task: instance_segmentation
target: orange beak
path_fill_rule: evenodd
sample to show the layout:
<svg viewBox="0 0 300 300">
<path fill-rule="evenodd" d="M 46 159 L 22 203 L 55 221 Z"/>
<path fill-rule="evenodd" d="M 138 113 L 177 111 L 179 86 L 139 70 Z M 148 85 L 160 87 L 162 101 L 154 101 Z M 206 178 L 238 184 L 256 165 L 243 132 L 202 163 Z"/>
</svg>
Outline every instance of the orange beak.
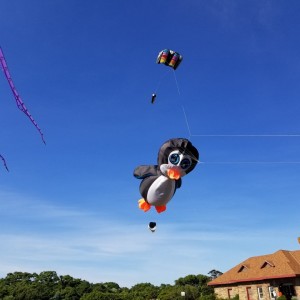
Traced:
<svg viewBox="0 0 300 300">
<path fill-rule="evenodd" d="M 178 180 L 180 177 L 180 172 L 176 169 L 168 169 L 167 174 L 170 179 Z"/>
</svg>

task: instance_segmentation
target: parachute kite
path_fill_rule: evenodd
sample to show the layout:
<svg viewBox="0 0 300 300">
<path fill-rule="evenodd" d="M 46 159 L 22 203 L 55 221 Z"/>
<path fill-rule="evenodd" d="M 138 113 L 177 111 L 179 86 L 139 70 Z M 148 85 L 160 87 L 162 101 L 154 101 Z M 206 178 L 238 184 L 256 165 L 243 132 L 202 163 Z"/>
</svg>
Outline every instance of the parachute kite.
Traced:
<svg viewBox="0 0 300 300">
<path fill-rule="evenodd" d="M 176 70 L 180 64 L 183 58 L 179 53 L 172 50 L 166 49 L 165 49 L 160 52 L 159 53 L 156 60 L 157 64 L 163 64 L 170 67 L 174 70 Z M 151 103 L 153 104 L 156 98 L 156 93 L 157 92 L 153 93 L 151 99 Z M 175 73 L 174 74 L 177 86 L 178 89 L 178 86 L 177 81 Z M 157 90 L 161 82 L 161 79 L 158 85 Z"/>
<path fill-rule="evenodd" d="M 167 49 L 163 49 L 158 55 L 157 60 L 156 62 L 159 64 L 164 64 L 176 70 L 180 64 L 183 58 L 179 53 L 172 50 Z"/>
<path fill-rule="evenodd" d="M 29 112 L 21 98 L 15 87 L 8 68 L 8 67 L 2 50 L 0 46 L 0 63 L 3 70 L 5 76 L 8 82 L 12 92 L 16 101 L 17 107 L 27 116 L 38 131 L 39 132 L 42 139 L 43 143 L 45 143 L 44 137 L 42 132 L 38 125 Z M 0 157 L 3 161 L 6 168 L 7 170 L 7 166 L 5 160 L 1 155 Z"/>
<path fill-rule="evenodd" d="M 134 177 L 142 180 L 140 187 L 140 192 L 143 198 L 139 200 L 139 208 L 145 212 L 149 210 L 151 206 L 155 206 L 156 211 L 160 213 L 166 210 L 166 205 L 172 198 L 175 193 L 176 189 L 181 187 L 182 183 L 182 179 L 181 178 L 191 172 L 195 167 L 198 162 L 199 156 L 198 150 L 195 148 L 189 140 L 182 138 L 174 138 L 176 139 L 171 139 L 165 142 L 161 147 L 158 154 L 158 165 L 142 165 L 137 167 L 134 171 Z"/>
</svg>

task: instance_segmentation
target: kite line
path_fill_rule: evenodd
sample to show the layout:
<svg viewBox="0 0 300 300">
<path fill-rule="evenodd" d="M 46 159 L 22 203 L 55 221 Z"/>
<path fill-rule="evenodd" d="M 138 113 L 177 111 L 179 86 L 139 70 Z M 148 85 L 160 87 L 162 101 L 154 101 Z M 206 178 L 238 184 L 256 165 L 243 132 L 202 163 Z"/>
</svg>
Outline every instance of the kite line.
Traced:
<svg viewBox="0 0 300 300">
<path fill-rule="evenodd" d="M 288 138 L 293 137 L 300 137 L 300 133 L 288 134 L 281 133 L 277 134 L 241 134 L 192 134 L 192 132 L 188 117 L 182 99 L 178 81 L 177 76 L 175 71 L 181 62 L 183 58 L 179 53 L 171 50 L 165 49 L 159 53 L 156 63 L 160 64 L 164 64 L 172 69 L 178 94 L 178 101 L 181 106 L 183 114 L 189 137 L 187 138 L 198 137 L 230 137 L 234 138 L 239 137 L 246 137 L 250 138 L 261 137 L 265 138 L 272 137 L 284 137 Z M 207 164 L 269 164 L 300 164 L 300 161 L 271 161 L 267 162 L 263 161 L 229 161 L 225 162 L 221 161 L 211 162 L 207 161 L 207 162 L 198 160 L 198 163 Z M 165 76 L 164 73 L 159 82 L 158 87 L 155 92 L 155 94 L 152 94 L 152 103 L 154 103 L 156 97 L 156 93 L 160 85 L 162 80 Z"/>
<path fill-rule="evenodd" d="M 189 135 L 189 139 L 192 137 L 300 137 L 300 134 L 192 134 L 187 115 L 183 105 L 181 101 L 180 100 L 181 104 L 183 113 L 186 125 Z M 229 161 L 225 162 L 221 161 L 212 162 L 208 161 L 199 161 L 198 159 L 198 163 L 203 164 L 217 165 L 236 164 L 236 165 L 241 164 L 249 165 L 252 164 L 262 164 L 269 165 L 274 164 L 283 165 L 296 164 L 300 164 L 300 161 Z M 174 69 L 173 71 L 175 80 L 179 96 L 181 95 L 180 92 L 178 83 Z"/>
<path fill-rule="evenodd" d="M 191 136 L 198 137 L 300 137 L 300 134 L 195 134 L 197 135 L 192 134 Z"/>
<path fill-rule="evenodd" d="M 219 161 L 214 162 L 206 161 L 199 161 L 200 164 L 212 164 L 217 165 L 236 164 L 236 165 L 243 164 L 263 164 L 267 165 L 276 164 L 283 165 L 296 164 L 300 164 L 300 161 L 229 161 L 225 162 Z"/>
<path fill-rule="evenodd" d="M 191 132 L 188 120 L 184 107 L 184 105 L 183 105 L 181 100 L 180 100 L 183 113 L 185 121 L 189 135 L 189 139 L 193 136 Z M 181 95 L 178 82 L 176 74 L 174 68 L 173 71 L 174 76 L 177 89 L 177 91 L 180 98 L 181 96 Z"/>
</svg>

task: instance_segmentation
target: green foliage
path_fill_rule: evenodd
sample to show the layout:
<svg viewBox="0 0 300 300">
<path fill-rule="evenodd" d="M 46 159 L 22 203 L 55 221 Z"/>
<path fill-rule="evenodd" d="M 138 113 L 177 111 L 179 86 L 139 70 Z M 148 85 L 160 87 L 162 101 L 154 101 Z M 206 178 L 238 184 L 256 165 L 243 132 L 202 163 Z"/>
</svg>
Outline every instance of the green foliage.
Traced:
<svg viewBox="0 0 300 300">
<path fill-rule="evenodd" d="M 134 285 L 131 289 L 130 288 L 129 295 L 133 298 L 131 299 L 139 300 L 156 299 L 158 295 L 159 289 L 159 288 L 155 286 L 150 283 L 142 283 Z"/>
<path fill-rule="evenodd" d="M 239 296 L 237 293 L 233 298 L 229 299 L 232 300 L 239 300 Z M 217 298 L 217 300 L 230 300 L 227 298 Z M 277 300 L 279 298 L 275 299 Z"/>
<path fill-rule="evenodd" d="M 163 284 L 159 287 L 149 283 L 139 283 L 130 288 L 123 288 L 114 282 L 99 283 L 93 284 L 83 280 L 74 278 L 68 275 L 59 276 L 53 271 L 45 271 L 38 274 L 34 273 L 20 272 L 8 273 L 5 278 L 0 279 L 0 300 L 154 300 L 158 299 L 163 300 L 216 300 L 215 296 L 211 287 L 207 285 L 210 277 L 203 275 L 190 275 L 180 278 L 175 281 L 175 285 L 167 285 Z M 185 297 L 180 296 L 182 292 L 185 292 Z"/>
<path fill-rule="evenodd" d="M 183 290 L 184 289 L 177 285 L 173 286 L 169 285 L 168 286 L 164 286 L 161 290 L 158 296 L 158 299 L 163 300 L 183 300 L 183 296 L 182 298 L 181 293 Z"/>
<path fill-rule="evenodd" d="M 115 293 L 116 294 L 102 292 L 96 291 L 95 290 L 88 294 L 86 294 L 79 300 L 129 300 L 132 298 L 130 298 L 126 295 Z"/>
<path fill-rule="evenodd" d="M 213 292 L 212 294 L 203 295 L 199 297 L 199 300 L 216 300 L 216 296 Z"/>
<path fill-rule="evenodd" d="M 12 296 L 6 296 L 2 299 L 4 300 L 13 300 L 16 299 Z M 1 299 L 3 298 L 0 298 Z"/>
<path fill-rule="evenodd" d="M 175 280 L 175 285 L 180 286 L 190 285 L 195 286 L 199 285 L 199 278 L 195 275 L 188 275 L 188 276 Z"/>
<path fill-rule="evenodd" d="M 214 279 L 218 277 L 223 274 L 223 273 L 217 270 L 214 269 L 208 272 L 208 274 L 209 274 L 211 279 Z"/>
</svg>

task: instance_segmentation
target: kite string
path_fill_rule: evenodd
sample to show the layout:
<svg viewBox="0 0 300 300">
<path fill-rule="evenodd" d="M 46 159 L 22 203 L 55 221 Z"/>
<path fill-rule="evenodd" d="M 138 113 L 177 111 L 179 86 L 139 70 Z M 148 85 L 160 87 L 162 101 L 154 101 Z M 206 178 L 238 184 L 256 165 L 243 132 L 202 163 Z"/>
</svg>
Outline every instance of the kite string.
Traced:
<svg viewBox="0 0 300 300">
<path fill-rule="evenodd" d="M 178 82 L 175 71 L 173 68 L 173 72 L 175 80 L 175 81 L 177 88 L 177 90 L 180 97 L 180 94 L 181 96 Z"/>
<path fill-rule="evenodd" d="M 176 74 L 174 68 L 173 71 L 176 86 L 179 97 L 179 101 L 181 105 L 186 125 L 189 134 L 189 138 L 194 137 L 300 137 L 300 134 L 192 134 L 191 129 L 187 115 L 181 98 L 181 94 Z M 225 165 L 230 165 L 246 164 L 244 165 L 259 164 L 271 165 L 273 164 L 282 165 L 300 164 L 300 161 L 244 161 L 218 161 L 214 162 L 206 161 L 199 161 L 198 159 L 198 163 L 204 164 Z M 166 74 L 160 79 L 159 86 L 163 78 Z"/>
<path fill-rule="evenodd" d="M 193 136 L 191 132 L 189 123 L 186 112 L 185 111 L 184 105 L 183 104 L 180 98 L 180 102 L 182 109 L 186 125 L 189 135 L 189 139 Z M 179 86 L 176 74 L 174 69 L 173 68 L 173 72 L 176 85 L 179 97 L 181 98 L 181 95 Z"/>
<path fill-rule="evenodd" d="M 195 134 L 195 135 L 191 133 L 191 131 L 185 108 L 180 98 L 180 102 L 182 109 L 185 121 L 189 135 L 189 138 L 194 137 L 300 137 L 300 134 Z M 205 164 L 211 164 L 220 165 L 225 164 L 223 165 L 230 164 L 283 164 L 300 164 L 300 161 L 294 161 L 290 162 L 286 161 L 272 161 L 268 162 L 258 161 L 241 161 L 231 162 L 233 161 L 225 162 L 220 161 L 218 162 L 208 162 L 198 161 L 198 163 Z M 181 95 L 177 78 L 176 74 L 174 69 L 173 68 L 174 79 L 175 77 L 175 82 L 177 87 L 178 95 L 181 96 Z"/>
<path fill-rule="evenodd" d="M 300 134 L 192 134 L 186 112 L 185 111 L 184 106 L 181 101 L 181 104 L 185 120 L 187 128 L 189 133 L 189 137 L 300 137 Z M 179 96 L 181 96 L 181 95 L 177 78 L 176 74 L 174 69 L 173 68 L 173 72 L 176 85 Z"/>
<path fill-rule="evenodd" d="M 190 136 L 199 137 L 300 137 L 300 134 L 194 134 Z"/>
<path fill-rule="evenodd" d="M 198 161 L 198 163 L 205 164 L 225 165 L 230 164 L 268 164 L 266 165 L 275 164 L 300 164 L 300 161 L 265 161 L 235 161 L 237 162 L 231 161 L 225 162 L 219 161 L 215 162 L 203 161 Z"/>
<path fill-rule="evenodd" d="M 182 108 L 185 120 L 189 135 L 189 138 L 192 136 L 189 124 L 185 110 L 183 105 L 182 104 Z"/>
<path fill-rule="evenodd" d="M 161 75 L 163 76 L 161 76 L 159 81 L 157 85 L 157 88 L 155 90 L 155 95 L 157 93 L 158 89 L 159 89 L 161 84 L 163 80 L 166 76 L 167 75 L 167 71 L 163 74 Z"/>
</svg>

